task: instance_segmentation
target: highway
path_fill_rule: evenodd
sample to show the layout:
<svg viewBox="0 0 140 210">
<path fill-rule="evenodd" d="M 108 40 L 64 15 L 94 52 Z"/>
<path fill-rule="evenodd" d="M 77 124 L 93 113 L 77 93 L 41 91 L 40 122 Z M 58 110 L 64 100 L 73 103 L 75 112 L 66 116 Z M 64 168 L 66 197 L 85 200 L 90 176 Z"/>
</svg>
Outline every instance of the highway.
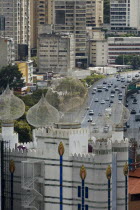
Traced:
<svg viewBox="0 0 140 210">
<path fill-rule="evenodd" d="M 127 80 L 131 80 L 133 76 L 134 78 L 136 73 L 137 74 L 139 73 L 135 71 L 133 72 L 129 72 L 121 74 L 120 73 L 120 77 L 124 77 L 125 79 L 125 81 L 124 82 L 118 81 L 117 80 L 116 76 L 111 76 L 99 81 L 95 84 L 89 89 L 89 100 L 88 104 L 89 110 L 88 110 L 85 110 L 85 113 L 82 120 L 82 127 L 86 127 L 91 125 L 91 122 L 88 122 L 88 119 L 91 117 L 93 121 L 94 122 L 95 122 L 100 112 L 101 113 L 103 114 L 106 108 L 108 108 L 111 103 L 110 102 L 112 99 L 113 101 L 116 96 L 117 98 L 120 90 L 121 93 L 122 91 L 122 96 L 124 100 L 125 92 L 125 88 L 121 88 L 123 87 L 121 86 L 128 85 Z M 139 131 L 140 125 L 140 121 L 135 122 L 135 114 L 131 114 L 128 123 L 129 127 L 130 126 L 125 133 L 124 133 L 126 137 L 133 138 L 137 139 L 136 140 L 140 139 L 140 129 Z M 140 110 L 139 103 L 140 105 L 140 94 L 136 94 L 137 104 L 132 104 L 133 100 L 130 95 L 128 99 L 128 107 L 127 107 L 130 111 L 134 108 L 136 110 L 137 114 Z M 93 90 L 93 88 L 97 88 L 98 85 L 107 86 L 112 82 L 111 88 L 110 86 L 107 91 L 104 90 L 106 89 L 102 89 L 102 92 L 97 92 L 97 90 L 95 94 L 92 94 Z M 117 91 L 116 90 L 115 93 L 110 93 L 112 92 L 110 91 L 115 89 L 115 88 L 116 85 L 119 89 L 119 91 Z M 90 116 L 88 111 L 93 109 L 94 115 Z M 96 97 L 100 101 L 96 102 L 94 101 Z M 102 99 L 103 100 L 105 101 L 105 104 L 101 104 Z M 103 81 L 106 81 L 107 84 L 103 84 Z M 109 98 L 109 101 L 106 101 L 107 98 Z M 111 97 L 112 94 L 115 96 L 113 97 Z M 130 78 L 127 78 L 129 74 Z M 140 72 L 139 75 L 140 77 Z"/>
</svg>

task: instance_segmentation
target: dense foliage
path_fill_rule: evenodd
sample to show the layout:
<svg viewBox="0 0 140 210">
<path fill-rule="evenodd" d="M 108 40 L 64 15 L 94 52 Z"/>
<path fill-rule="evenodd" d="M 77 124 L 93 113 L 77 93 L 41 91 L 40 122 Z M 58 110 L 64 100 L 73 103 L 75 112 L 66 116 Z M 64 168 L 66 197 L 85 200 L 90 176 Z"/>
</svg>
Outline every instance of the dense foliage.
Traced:
<svg viewBox="0 0 140 210">
<path fill-rule="evenodd" d="M 105 24 L 110 23 L 110 0 L 104 0 L 104 22 Z"/>
<path fill-rule="evenodd" d="M 106 77 L 103 75 L 92 74 L 91 76 L 87 76 L 86 78 L 82 80 L 83 83 L 88 85 L 89 86 L 95 84 L 93 83 L 101 79 L 102 79 Z"/>
<path fill-rule="evenodd" d="M 0 89 L 1 91 L 5 89 L 8 83 L 10 87 L 10 88 L 14 88 L 14 89 L 23 87 L 24 85 L 24 80 L 22 78 L 22 73 L 18 70 L 18 66 L 16 65 L 7 65 L 9 66 L 2 67 L 0 70 Z"/>
<path fill-rule="evenodd" d="M 138 55 L 120 55 L 116 58 L 115 62 L 116 64 L 121 65 L 131 65 L 134 70 L 139 68 L 140 66 L 140 56 Z"/>
</svg>

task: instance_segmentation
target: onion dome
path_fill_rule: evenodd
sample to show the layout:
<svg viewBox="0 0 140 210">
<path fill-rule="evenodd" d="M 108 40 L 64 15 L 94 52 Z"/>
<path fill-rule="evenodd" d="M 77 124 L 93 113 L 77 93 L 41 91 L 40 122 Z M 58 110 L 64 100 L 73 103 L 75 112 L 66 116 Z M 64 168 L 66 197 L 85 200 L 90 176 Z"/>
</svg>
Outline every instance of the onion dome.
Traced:
<svg viewBox="0 0 140 210">
<path fill-rule="evenodd" d="M 25 110 L 25 105 L 23 101 L 19 98 L 14 95 L 12 90 L 9 89 L 9 86 L 7 86 L 7 87 L 0 97 L 0 120 L 5 123 L 12 122 L 12 121 L 17 119 L 21 117 L 24 114 Z"/>
<path fill-rule="evenodd" d="M 94 137 L 98 140 L 111 138 L 112 134 L 112 125 L 108 118 L 108 115 L 104 114 L 105 115 L 99 116 L 95 119 L 96 124 L 93 128 L 92 133 Z"/>
<path fill-rule="evenodd" d="M 35 127 L 45 127 L 52 124 L 53 123 L 55 123 L 59 121 L 59 114 L 58 110 L 48 103 L 45 97 L 44 96 L 43 94 L 42 96 L 38 103 L 32 107 L 28 110 L 26 118 L 27 118 L 28 123 Z"/>
<path fill-rule="evenodd" d="M 58 108 L 61 114 L 60 122 L 65 123 L 78 123 L 82 121 L 82 118 L 85 112 L 85 108 L 87 107 L 88 99 L 88 91 L 87 89 L 80 80 L 77 79 L 72 77 L 66 77 L 61 79 L 54 84 L 54 89 L 52 90 L 47 92 L 46 96 L 48 100 L 51 104 L 54 104 L 54 99 L 53 95 L 56 95 L 58 100 L 59 105 Z"/>
<path fill-rule="evenodd" d="M 111 115 L 110 120 L 112 123 L 114 127 L 123 127 L 124 123 L 128 121 L 130 116 L 130 113 L 128 109 L 120 102 L 116 99 L 111 109 Z"/>
</svg>

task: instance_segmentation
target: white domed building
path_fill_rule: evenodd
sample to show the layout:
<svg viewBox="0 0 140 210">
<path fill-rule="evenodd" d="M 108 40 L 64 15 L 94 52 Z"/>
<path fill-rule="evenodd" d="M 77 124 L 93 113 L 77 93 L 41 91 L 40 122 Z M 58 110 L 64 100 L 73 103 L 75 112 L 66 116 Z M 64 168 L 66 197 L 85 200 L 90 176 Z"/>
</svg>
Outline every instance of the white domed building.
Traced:
<svg viewBox="0 0 140 210">
<path fill-rule="evenodd" d="M 128 203 L 127 186 L 127 180 L 128 144 L 128 140 L 123 138 L 122 123 L 119 128 L 115 125 L 113 131 L 111 130 L 106 134 L 102 126 L 98 126 L 98 130 L 93 141 L 90 137 L 90 133 L 88 128 L 81 128 L 80 123 L 59 122 L 60 115 L 57 109 L 50 105 L 43 96 L 36 105 L 29 109 L 27 116 L 27 121 L 37 128 L 33 130 L 33 142 L 18 146 L 18 135 L 14 133 L 13 124 L 13 120 L 19 118 L 24 112 L 24 103 L 17 99 L 8 88 L 0 98 L 0 105 L 2 109 L 0 111 L 0 118 L 2 122 L 2 127 L 1 142 L 10 141 L 10 150 L 1 149 L 1 169 L 2 167 L 1 182 L 2 190 L 1 192 L 3 209 L 9 206 L 16 210 L 22 209 L 41 210 L 88 210 L 92 209 L 99 210 L 124 210 Z M 89 154 L 88 147 L 89 141 L 92 149 Z M 8 189 L 4 183 L 11 183 Z M 7 171 L 4 167 L 10 164 Z"/>
</svg>

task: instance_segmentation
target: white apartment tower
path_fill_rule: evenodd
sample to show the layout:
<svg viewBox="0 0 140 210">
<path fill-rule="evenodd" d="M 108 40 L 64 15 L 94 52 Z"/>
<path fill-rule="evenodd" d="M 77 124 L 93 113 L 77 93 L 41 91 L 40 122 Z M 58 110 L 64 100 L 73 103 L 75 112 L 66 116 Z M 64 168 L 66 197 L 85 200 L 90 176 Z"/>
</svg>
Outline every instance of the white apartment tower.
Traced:
<svg viewBox="0 0 140 210">
<path fill-rule="evenodd" d="M 28 50 L 30 47 L 30 17 L 30 1 L 28 0 L 0 0 L 0 12 L 1 16 L 4 20 L 5 24 L 5 26 L 2 30 L 1 28 L 0 34 L 7 37 L 13 38 L 15 45 L 16 54 L 16 58 L 18 58 L 18 44 L 24 44 L 28 45 Z"/>
<path fill-rule="evenodd" d="M 140 16 L 139 12 L 140 8 L 140 1 L 138 0 L 111 0 L 110 3 L 110 19 L 111 29 L 115 29 L 120 30 L 124 29 L 129 30 L 127 29 L 131 28 L 135 29 L 134 28 L 138 30 L 140 27 Z"/>
</svg>

